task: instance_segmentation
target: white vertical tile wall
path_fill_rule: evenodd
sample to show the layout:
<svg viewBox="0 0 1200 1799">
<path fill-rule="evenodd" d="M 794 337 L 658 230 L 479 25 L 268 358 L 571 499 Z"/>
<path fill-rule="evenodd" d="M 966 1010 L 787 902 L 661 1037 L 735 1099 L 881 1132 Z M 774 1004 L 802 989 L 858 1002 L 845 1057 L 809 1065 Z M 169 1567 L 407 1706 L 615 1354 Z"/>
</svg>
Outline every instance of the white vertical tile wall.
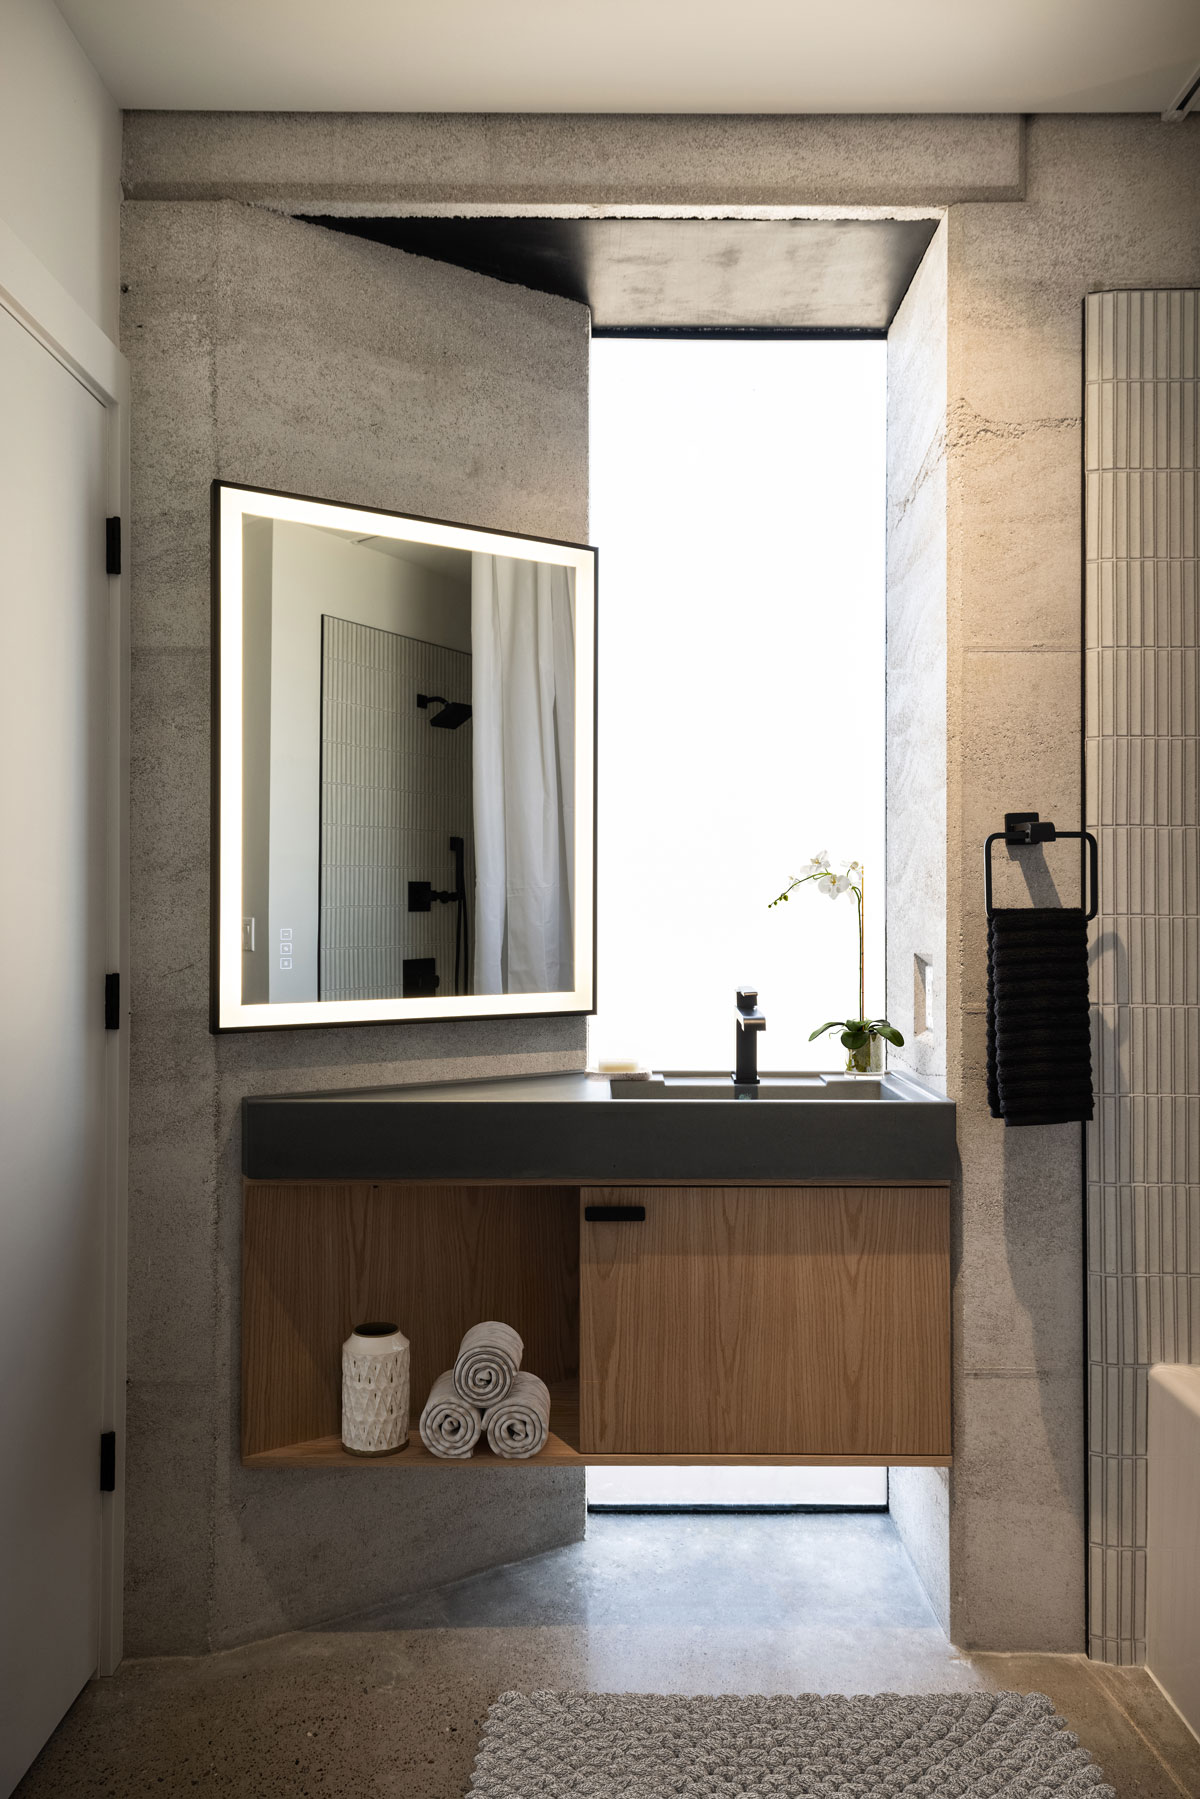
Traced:
<svg viewBox="0 0 1200 1799">
<path fill-rule="evenodd" d="M 1097 1105 L 1087 1144 L 1088 1194 L 1090 1537 L 1090 1651 L 1109 1662 L 1141 1663 L 1145 1655 L 1146 1423 L 1148 1366 L 1159 1360 L 1200 1363 L 1200 676 L 1200 563 L 1197 544 L 1200 477 L 1200 292 L 1146 289 L 1091 295 L 1086 306 L 1086 765 L 1088 818 L 1100 844 L 1100 913 L 1093 927 L 1093 1020 Z"/>
<path fill-rule="evenodd" d="M 435 958 L 443 997 L 454 993 L 455 906 L 436 902 L 428 913 L 408 913 L 407 883 L 427 880 L 439 892 L 454 888 L 449 836 L 462 836 L 472 942 L 474 897 L 471 722 L 453 730 L 432 728 L 433 711 L 416 707 L 418 692 L 469 703 L 471 698 L 471 654 L 327 615 L 323 620 L 322 695 L 320 990 L 322 999 L 369 998 L 402 994 L 402 962 L 409 957 Z"/>
</svg>

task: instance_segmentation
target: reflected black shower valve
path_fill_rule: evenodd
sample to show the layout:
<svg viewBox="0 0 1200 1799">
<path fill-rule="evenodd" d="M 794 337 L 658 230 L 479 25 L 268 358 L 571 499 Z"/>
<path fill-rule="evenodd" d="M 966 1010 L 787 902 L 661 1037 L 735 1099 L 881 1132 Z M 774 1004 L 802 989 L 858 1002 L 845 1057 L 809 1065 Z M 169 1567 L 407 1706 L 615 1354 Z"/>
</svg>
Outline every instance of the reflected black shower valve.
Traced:
<svg viewBox="0 0 1200 1799">
<path fill-rule="evenodd" d="M 430 914 L 434 903 L 455 905 L 454 996 L 470 990 L 471 967 L 470 956 L 470 929 L 467 909 L 468 899 L 465 871 L 465 840 L 460 835 L 451 835 L 447 842 L 454 861 L 456 886 L 452 891 L 435 890 L 428 881 L 408 881 L 408 913 Z"/>
<path fill-rule="evenodd" d="M 413 913 L 430 913 L 433 902 L 444 903 L 454 903 L 459 897 L 456 892 L 434 890 L 430 882 L 420 881 L 409 881 L 408 886 L 408 912 Z"/>
</svg>

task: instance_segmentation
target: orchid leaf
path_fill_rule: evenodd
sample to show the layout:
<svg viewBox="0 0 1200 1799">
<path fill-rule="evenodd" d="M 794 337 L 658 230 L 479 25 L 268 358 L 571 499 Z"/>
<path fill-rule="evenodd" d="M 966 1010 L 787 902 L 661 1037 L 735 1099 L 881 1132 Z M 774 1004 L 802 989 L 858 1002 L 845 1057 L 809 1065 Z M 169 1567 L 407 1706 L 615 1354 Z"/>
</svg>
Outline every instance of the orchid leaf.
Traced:
<svg viewBox="0 0 1200 1799">
<path fill-rule="evenodd" d="M 828 1022 L 812 1032 L 809 1037 L 808 1042 L 812 1042 L 829 1030 L 844 1026 L 845 1021 L 837 1020 Z"/>
<path fill-rule="evenodd" d="M 885 1020 L 878 1022 L 874 1033 L 897 1046 L 903 1046 L 904 1042 L 903 1036 L 898 1030 Z"/>
</svg>

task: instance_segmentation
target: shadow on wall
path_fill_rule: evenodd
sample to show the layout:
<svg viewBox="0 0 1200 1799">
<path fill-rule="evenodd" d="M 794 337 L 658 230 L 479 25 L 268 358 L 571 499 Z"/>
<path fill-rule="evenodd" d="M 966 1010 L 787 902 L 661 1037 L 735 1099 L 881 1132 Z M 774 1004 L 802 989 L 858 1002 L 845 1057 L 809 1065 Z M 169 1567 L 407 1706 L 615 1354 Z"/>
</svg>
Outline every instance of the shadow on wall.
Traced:
<svg viewBox="0 0 1200 1799">
<path fill-rule="evenodd" d="M 1084 1229 L 1080 1126 L 1073 1124 L 1008 1127 L 996 1124 L 1003 1133 L 1003 1227 L 1014 1302 L 1029 1320 L 1030 1337 L 1027 1366 L 996 1371 L 1038 1381 L 1039 1411 L 1061 1494 L 1071 1503 L 1078 1503 L 1082 1489 L 1085 1450 L 1078 1404 L 1067 1418 L 1059 1411 L 1058 1381 L 1064 1375 L 1074 1383 L 1078 1376 L 1079 1346 L 1085 1327 L 1082 1281 L 1063 1291 L 1061 1270 L 1077 1259 Z M 1046 1242 L 1044 1191 L 1048 1175 L 1077 1192 L 1077 1209 L 1070 1228 L 1073 1240 L 1055 1244 Z"/>
<path fill-rule="evenodd" d="M 1131 1023 L 1129 961 L 1127 946 L 1119 930 L 1110 930 L 1097 935 L 1090 949 L 1089 964 L 1092 986 L 1102 997 L 1092 1003 L 1092 1046 L 1093 1068 L 1097 1089 L 1111 1094 L 1128 1091 L 1127 1083 L 1119 1078 L 1127 1064 Z M 1111 1020 L 1106 1017 L 1103 1007 L 1106 996 Z M 1108 1078 L 1102 1084 L 1100 1076 L 1102 1070 Z"/>
<path fill-rule="evenodd" d="M 1076 902 L 1062 898 L 1053 872 L 1047 863 L 1044 849 L 1040 846 L 1026 846 L 1019 849 L 1009 847 L 1007 853 L 1009 862 L 1019 867 L 1032 906 L 1049 908 L 1070 905 Z"/>
</svg>

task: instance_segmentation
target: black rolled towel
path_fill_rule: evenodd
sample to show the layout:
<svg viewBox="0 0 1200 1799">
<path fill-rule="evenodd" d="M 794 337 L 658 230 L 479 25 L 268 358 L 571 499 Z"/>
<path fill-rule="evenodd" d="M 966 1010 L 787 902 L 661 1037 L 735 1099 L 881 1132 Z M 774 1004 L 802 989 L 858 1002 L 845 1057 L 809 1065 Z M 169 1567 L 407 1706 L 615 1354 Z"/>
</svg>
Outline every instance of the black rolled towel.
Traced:
<svg viewBox="0 0 1200 1799">
<path fill-rule="evenodd" d="M 987 1080 L 989 1111 L 1010 1126 L 1091 1120 L 1093 1113 L 1088 971 L 1087 921 L 1081 908 L 997 909 L 989 920 L 987 1012 Z"/>
</svg>

